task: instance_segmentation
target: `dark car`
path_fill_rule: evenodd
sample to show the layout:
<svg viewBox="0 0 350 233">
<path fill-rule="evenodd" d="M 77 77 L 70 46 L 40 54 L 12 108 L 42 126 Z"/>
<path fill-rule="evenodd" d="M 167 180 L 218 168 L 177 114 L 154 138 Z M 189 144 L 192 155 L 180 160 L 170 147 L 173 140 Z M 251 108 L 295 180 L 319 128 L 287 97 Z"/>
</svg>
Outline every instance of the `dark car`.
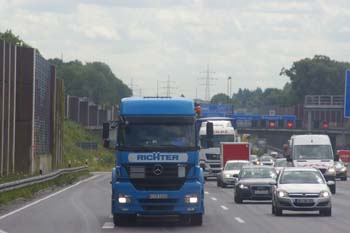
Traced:
<svg viewBox="0 0 350 233">
<path fill-rule="evenodd" d="M 277 173 L 273 167 L 263 166 L 246 166 L 241 169 L 239 176 L 238 181 L 235 188 L 235 195 L 234 199 L 235 203 L 241 203 L 245 200 L 272 200 L 272 186 L 276 184 Z"/>
<path fill-rule="evenodd" d="M 342 161 L 335 161 L 334 164 L 336 171 L 336 178 L 340 178 L 341 180 L 346 181 L 347 179 L 347 168 Z"/>
</svg>

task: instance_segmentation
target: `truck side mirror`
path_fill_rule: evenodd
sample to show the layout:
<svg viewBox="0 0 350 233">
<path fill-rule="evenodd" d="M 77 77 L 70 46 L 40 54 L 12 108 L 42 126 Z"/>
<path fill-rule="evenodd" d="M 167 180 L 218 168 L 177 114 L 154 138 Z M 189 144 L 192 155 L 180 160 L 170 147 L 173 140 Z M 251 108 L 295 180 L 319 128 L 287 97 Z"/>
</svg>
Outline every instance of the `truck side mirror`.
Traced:
<svg viewBox="0 0 350 233">
<path fill-rule="evenodd" d="M 207 122 L 206 127 L 206 134 L 208 139 L 212 139 L 214 135 L 214 131 L 213 124 L 212 122 Z"/>
</svg>

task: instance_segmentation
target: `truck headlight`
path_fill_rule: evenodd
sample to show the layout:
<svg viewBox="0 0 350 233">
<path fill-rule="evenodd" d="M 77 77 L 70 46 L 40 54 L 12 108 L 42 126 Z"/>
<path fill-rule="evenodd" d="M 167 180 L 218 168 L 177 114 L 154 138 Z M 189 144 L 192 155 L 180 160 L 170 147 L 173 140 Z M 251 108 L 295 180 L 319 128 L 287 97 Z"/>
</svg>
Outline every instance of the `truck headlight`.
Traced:
<svg viewBox="0 0 350 233">
<path fill-rule="evenodd" d="M 277 191 L 278 197 L 283 198 L 283 197 L 287 197 L 288 195 L 288 193 L 287 192 L 283 190 L 279 190 L 278 193 Z"/>
<path fill-rule="evenodd" d="M 126 204 L 131 203 L 131 196 L 127 195 L 123 195 L 121 193 L 118 197 L 118 203 L 121 204 Z"/>
<path fill-rule="evenodd" d="M 195 194 L 191 194 L 193 195 L 186 195 L 185 198 L 185 203 L 190 204 L 197 204 L 198 202 L 198 196 Z"/>
<path fill-rule="evenodd" d="M 321 191 L 320 196 L 326 198 L 330 196 L 329 192 L 327 191 Z"/>
<path fill-rule="evenodd" d="M 249 187 L 243 184 L 240 184 L 239 187 L 241 189 L 248 189 Z"/>
<path fill-rule="evenodd" d="M 224 174 L 225 178 L 230 178 L 230 174 Z"/>
<path fill-rule="evenodd" d="M 336 171 L 334 167 L 332 167 L 328 169 L 327 172 L 331 174 L 334 174 Z"/>
</svg>

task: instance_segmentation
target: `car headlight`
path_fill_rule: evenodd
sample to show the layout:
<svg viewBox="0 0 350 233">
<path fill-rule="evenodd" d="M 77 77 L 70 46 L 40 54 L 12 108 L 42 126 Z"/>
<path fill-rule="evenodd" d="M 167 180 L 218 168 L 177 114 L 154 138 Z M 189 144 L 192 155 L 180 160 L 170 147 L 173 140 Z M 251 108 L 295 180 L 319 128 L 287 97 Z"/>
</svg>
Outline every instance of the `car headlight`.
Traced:
<svg viewBox="0 0 350 233">
<path fill-rule="evenodd" d="M 198 202 L 198 196 L 195 194 L 191 194 L 193 195 L 186 195 L 185 198 L 185 203 L 190 204 L 197 204 Z"/>
<path fill-rule="evenodd" d="M 249 187 L 243 184 L 240 184 L 239 187 L 241 189 L 248 189 Z"/>
<path fill-rule="evenodd" d="M 339 170 L 342 172 L 346 171 L 346 167 L 343 167 Z"/>
<path fill-rule="evenodd" d="M 287 192 L 283 190 L 279 190 L 278 193 L 277 191 L 278 197 L 283 198 L 283 197 L 287 197 L 288 195 L 288 193 Z"/>
<path fill-rule="evenodd" d="M 225 178 L 230 178 L 230 174 L 224 174 Z"/>
<path fill-rule="evenodd" d="M 327 172 L 331 174 L 335 173 L 336 171 L 334 167 L 332 167 L 328 169 Z"/>
<path fill-rule="evenodd" d="M 119 194 L 118 199 L 118 203 L 121 204 L 126 204 L 131 203 L 131 196 L 127 195 Z"/>
<path fill-rule="evenodd" d="M 329 192 L 327 191 L 321 191 L 320 196 L 326 198 L 330 196 Z"/>
</svg>

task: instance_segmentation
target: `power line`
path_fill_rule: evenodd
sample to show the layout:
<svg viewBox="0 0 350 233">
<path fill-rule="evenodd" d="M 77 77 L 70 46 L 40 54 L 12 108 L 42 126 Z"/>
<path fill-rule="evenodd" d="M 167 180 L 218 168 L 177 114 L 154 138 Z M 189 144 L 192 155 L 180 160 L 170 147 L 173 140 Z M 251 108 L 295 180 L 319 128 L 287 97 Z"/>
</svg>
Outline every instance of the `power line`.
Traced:
<svg viewBox="0 0 350 233">
<path fill-rule="evenodd" d="M 165 93 L 166 91 L 165 95 L 168 97 L 169 97 L 173 94 L 175 93 L 172 91 L 178 88 L 172 85 L 176 82 L 172 81 L 171 82 L 170 76 L 169 74 L 166 82 L 165 80 L 166 85 L 162 88 L 165 89 Z"/>
<path fill-rule="evenodd" d="M 210 75 L 215 74 L 215 72 L 211 71 L 210 70 L 209 65 L 207 65 L 207 67 L 206 71 L 200 72 L 202 75 L 204 72 L 205 76 L 205 77 L 198 78 L 201 80 L 205 80 L 203 81 L 205 82 L 200 85 L 205 86 L 205 100 L 209 101 L 211 96 L 210 93 L 210 88 L 213 80 L 218 80 Z"/>
</svg>

